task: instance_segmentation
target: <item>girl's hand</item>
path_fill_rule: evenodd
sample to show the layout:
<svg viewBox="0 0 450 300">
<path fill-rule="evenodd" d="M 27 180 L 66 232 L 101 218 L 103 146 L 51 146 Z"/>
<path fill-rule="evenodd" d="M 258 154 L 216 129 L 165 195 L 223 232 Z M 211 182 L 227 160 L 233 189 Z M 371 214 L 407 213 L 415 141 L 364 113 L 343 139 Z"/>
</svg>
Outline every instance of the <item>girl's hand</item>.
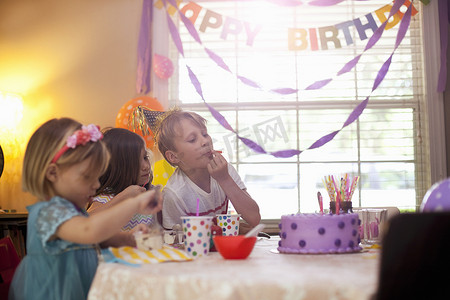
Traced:
<svg viewBox="0 0 450 300">
<path fill-rule="evenodd" d="M 218 182 L 222 181 L 229 178 L 230 176 L 228 172 L 228 164 L 226 160 L 219 152 L 213 151 L 213 154 L 210 161 L 207 166 L 208 171 L 211 176 L 212 177 Z"/>
<path fill-rule="evenodd" d="M 147 225 L 143 224 L 138 224 L 138 225 L 131 229 L 130 232 L 130 233 L 134 234 L 133 233 L 141 231 L 143 233 L 148 233 L 149 231 L 149 227 Z"/>
<path fill-rule="evenodd" d="M 114 197 L 113 199 L 120 195 L 120 199 L 125 199 L 134 197 L 146 191 L 146 188 L 141 186 L 135 185 L 130 185 L 121 192 Z"/>
<path fill-rule="evenodd" d="M 147 192 L 142 193 L 135 197 L 136 200 L 139 201 L 139 211 L 143 214 L 155 214 L 161 210 L 162 208 L 163 197 L 159 189 L 154 189 L 156 190 L 145 191 Z"/>
</svg>

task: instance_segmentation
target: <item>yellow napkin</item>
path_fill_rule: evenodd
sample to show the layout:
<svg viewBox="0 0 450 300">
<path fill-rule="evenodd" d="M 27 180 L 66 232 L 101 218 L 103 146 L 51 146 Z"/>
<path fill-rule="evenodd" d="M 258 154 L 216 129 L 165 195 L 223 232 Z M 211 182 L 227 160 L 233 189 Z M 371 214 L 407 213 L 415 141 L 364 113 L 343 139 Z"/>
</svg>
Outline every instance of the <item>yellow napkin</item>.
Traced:
<svg viewBox="0 0 450 300">
<path fill-rule="evenodd" d="M 131 247 L 120 247 L 119 248 L 111 247 L 102 251 L 102 254 L 106 262 L 115 262 L 134 265 L 149 264 L 173 261 L 191 261 L 192 259 L 185 251 L 177 249 L 172 247 L 164 246 L 163 249 L 157 250 L 146 250 L 146 251 Z"/>
</svg>

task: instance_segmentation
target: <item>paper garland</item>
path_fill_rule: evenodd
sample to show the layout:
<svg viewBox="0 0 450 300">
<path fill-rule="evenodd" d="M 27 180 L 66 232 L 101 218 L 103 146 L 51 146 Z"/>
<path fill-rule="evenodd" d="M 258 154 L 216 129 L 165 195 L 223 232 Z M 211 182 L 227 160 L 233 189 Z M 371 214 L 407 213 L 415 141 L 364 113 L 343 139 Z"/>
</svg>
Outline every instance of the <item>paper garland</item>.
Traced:
<svg viewBox="0 0 450 300">
<path fill-rule="evenodd" d="M 269 154 L 275 157 L 284 158 L 298 155 L 304 151 L 321 147 L 330 141 L 344 128 L 351 124 L 358 119 L 366 107 L 370 96 L 378 87 L 385 77 L 389 69 L 393 55 L 404 38 L 409 27 L 412 11 L 412 5 L 409 5 L 407 10 L 401 21 L 400 27 L 398 32 L 394 49 L 379 71 L 373 85 L 370 95 L 355 108 L 341 128 L 320 138 L 308 148 L 304 150 L 291 149 L 269 152 L 252 140 L 242 137 L 237 133 L 222 115 L 205 101 L 200 82 L 190 67 L 186 64 L 191 82 L 207 107 L 215 119 L 225 128 L 231 131 L 247 146 L 258 153 L 265 154 Z M 386 21 L 381 25 L 370 39 L 363 52 L 363 53 L 375 45 L 381 36 L 390 18 L 396 14 L 406 1 L 404 0 L 395 0 L 392 8 Z M 167 12 L 166 16 L 171 36 L 180 54 L 184 57 L 184 52 L 178 30 Z M 200 37 L 193 26 L 185 16 L 178 10 L 181 19 L 192 36 L 197 42 L 201 43 Z M 350 71 L 358 62 L 362 54 L 360 54 L 349 62 L 338 72 L 338 76 Z M 229 70 L 221 58 L 206 48 L 204 49 L 217 64 L 226 70 Z M 308 87 L 308 89 L 320 89 L 332 80 L 326 79 L 317 82 Z M 244 78 L 236 75 L 242 82 L 258 87 L 259 85 L 250 80 L 243 80 Z M 286 88 L 276 90 L 282 93 L 289 93 L 297 90 Z M 175 0 L 163 0 L 166 7 L 167 1 L 176 7 Z"/>
<path fill-rule="evenodd" d="M 222 115 L 205 101 L 202 91 L 200 83 L 191 68 L 186 65 L 188 70 L 190 79 L 196 90 L 216 120 L 225 128 L 235 133 L 244 144 L 258 153 L 270 154 L 276 157 L 290 157 L 301 153 L 306 150 L 313 149 L 323 146 L 334 138 L 336 134 L 344 128 L 352 123 L 360 116 L 367 105 L 370 95 L 356 107 L 342 127 L 338 130 L 324 136 L 315 142 L 308 148 L 302 151 L 292 149 L 273 152 L 268 152 L 255 142 L 246 138 L 242 137 L 233 129 Z M 397 37 L 396 46 L 388 60 L 383 65 L 377 75 L 371 93 L 376 89 L 384 78 L 389 68 L 392 56 L 400 44 L 404 37 L 409 26 L 411 15 L 411 9 L 412 5 L 410 5 L 401 23 Z M 378 40 L 383 32 L 389 18 L 397 13 L 402 5 L 404 4 L 405 0 L 396 0 L 387 19 L 378 29 L 369 41 L 364 51 L 370 49 Z M 171 35 L 176 46 L 179 52 L 184 56 L 184 53 L 179 35 L 173 22 L 168 14 L 166 15 Z M 358 62 L 361 54 L 344 66 L 343 70 L 350 71 Z M 315 86 L 309 86 L 310 89 L 320 88 L 330 81 L 330 79 L 316 82 Z M 181 13 L 180 16 L 190 33 L 192 30 L 192 23 L 186 22 L 186 18 Z M 197 33 L 192 36 L 198 41 L 200 41 Z M 166 0 L 173 4 L 172 0 Z M 342 69 L 339 73 L 343 74 Z"/>
<path fill-rule="evenodd" d="M 332 25 L 328 25 L 319 27 L 304 28 L 290 27 L 287 30 L 287 46 L 289 51 L 304 51 L 308 50 L 315 51 L 325 51 L 333 47 L 337 49 L 354 44 L 357 37 L 353 38 L 349 31 L 353 28 L 356 29 L 359 40 L 363 41 L 367 39 L 366 30 L 376 31 L 378 27 L 376 20 L 382 23 L 386 20 L 386 13 L 389 13 L 392 6 L 387 4 L 374 11 L 357 18 Z M 217 13 L 194 2 L 189 2 L 180 8 L 180 12 L 187 17 L 193 25 L 199 22 L 199 32 L 206 32 L 208 28 L 220 31 L 220 38 L 226 40 L 230 35 L 236 38 L 243 35 L 246 42 L 246 46 L 253 46 L 263 28 L 261 24 L 254 24 L 238 19 Z M 386 26 L 386 30 L 390 29 L 398 24 L 403 16 L 403 12 L 398 12 Z M 407 0 L 404 5 L 408 6 L 411 5 L 411 0 Z M 413 8 L 413 16 L 417 13 L 417 9 Z M 199 15 L 203 15 L 200 21 Z"/>
</svg>

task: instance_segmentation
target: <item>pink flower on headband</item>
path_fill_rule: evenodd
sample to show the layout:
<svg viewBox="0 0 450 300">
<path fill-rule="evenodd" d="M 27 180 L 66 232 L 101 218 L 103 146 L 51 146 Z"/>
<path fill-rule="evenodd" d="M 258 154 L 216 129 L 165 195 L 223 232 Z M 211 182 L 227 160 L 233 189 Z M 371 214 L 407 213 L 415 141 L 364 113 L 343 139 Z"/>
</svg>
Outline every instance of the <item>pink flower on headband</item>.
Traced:
<svg viewBox="0 0 450 300">
<path fill-rule="evenodd" d="M 63 154 L 70 148 L 74 149 L 79 145 L 84 145 L 90 141 L 95 142 L 102 139 L 103 135 L 100 131 L 100 127 L 93 124 L 88 124 L 90 125 L 84 126 L 79 130 L 75 131 L 74 134 L 68 137 L 66 143 L 56 154 L 50 163 L 55 163 L 61 156 Z"/>
<path fill-rule="evenodd" d="M 101 131 L 100 133 L 99 127 L 93 124 L 88 124 L 90 125 L 84 126 L 83 125 L 81 130 L 77 130 L 73 135 L 68 137 L 67 140 L 67 147 L 74 149 L 77 145 L 84 145 L 88 142 L 91 141 L 95 142 L 99 140 L 103 137 Z"/>
</svg>

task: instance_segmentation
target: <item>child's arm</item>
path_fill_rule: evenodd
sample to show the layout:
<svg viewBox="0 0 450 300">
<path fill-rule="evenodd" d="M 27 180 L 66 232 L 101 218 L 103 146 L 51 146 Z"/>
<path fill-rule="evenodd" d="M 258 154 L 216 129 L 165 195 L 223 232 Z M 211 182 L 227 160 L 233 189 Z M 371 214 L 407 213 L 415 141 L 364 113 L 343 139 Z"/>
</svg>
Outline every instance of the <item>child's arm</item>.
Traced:
<svg viewBox="0 0 450 300">
<path fill-rule="evenodd" d="M 236 210 L 249 225 L 253 227 L 259 224 L 261 218 L 258 205 L 245 190 L 242 190 L 228 173 L 228 164 L 225 158 L 220 153 L 215 153 L 208 166 L 208 172 L 219 184 L 233 205 Z"/>
<path fill-rule="evenodd" d="M 148 226 L 144 224 L 139 224 L 131 230 L 129 231 L 122 231 L 118 233 L 117 233 L 107 240 L 99 244 L 102 248 L 113 247 L 118 247 L 125 246 L 136 247 L 136 241 L 134 237 L 134 232 L 141 231 L 146 234 L 149 230 Z"/>
<path fill-rule="evenodd" d="M 62 239 L 81 244 L 88 244 L 99 243 L 108 240 L 120 231 L 121 227 L 129 221 L 134 214 L 138 212 L 144 214 L 153 214 L 162 209 L 162 198 L 158 192 L 154 191 L 148 191 L 135 197 L 128 199 L 94 215 L 88 217 L 80 216 L 74 217 L 60 225 L 56 232 L 56 236 Z M 155 200 L 155 206 L 151 203 Z"/>
<path fill-rule="evenodd" d="M 91 205 L 88 210 L 89 214 L 92 215 L 110 207 L 128 198 L 134 197 L 146 191 L 147 190 L 143 187 L 136 185 L 131 185 L 126 188 L 115 196 L 110 201 L 106 203 L 102 203 L 95 201 Z"/>
</svg>

